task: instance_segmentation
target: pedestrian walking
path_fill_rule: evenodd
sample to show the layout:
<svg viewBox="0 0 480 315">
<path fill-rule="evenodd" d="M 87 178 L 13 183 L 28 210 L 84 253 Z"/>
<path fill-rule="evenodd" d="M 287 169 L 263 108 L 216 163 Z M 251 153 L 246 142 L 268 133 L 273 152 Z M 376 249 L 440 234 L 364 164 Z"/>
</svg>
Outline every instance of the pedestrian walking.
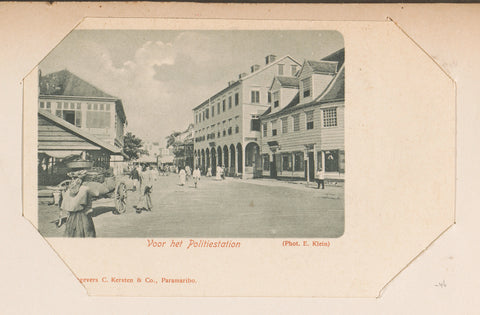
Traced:
<svg viewBox="0 0 480 315">
<path fill-rule="evenodd" d="M 201 175 L 200 170 L 198 167 L 193 171 L 193 177 L 195 188 L 197 188 L 197 184 L 200 180 Z"/>
<path fill-rule="evenodd" d="M 151 194 L 153 186 L 153 181 L 152 172 L 148 169 L 147 165 L 143 165 L 142 170 L 140 174 L 141 181 L 139 198 L 138 203 L 136 207 L 136 212 L 141 214 L 142 210 L 151 211 L 153 206 L 151 198 Z"/>
<path fill-rule="evenodd" d="M 184 186 L 186 182 L 186 173 L 184 169 L 181 169 L 179 172 L 179 178 L 180 182 L 179 184 L 180 186 Z"/>
<path fill-rule="evenodd" d="M 317 171 L 316 175 L 316 179 L 315 179 L 317 183 L 317 189 L 320 189 L 320 185 L 321 185 L 323 190 L 325 188 L 324 185 L 325 174 L 323 170 L 324 169 L 319 168 Z"/>
<path fill-rule="evenodd" d="M 133 181 L 133 191 L 136 191 L 140 189 L 140 178 L 139 171 L 136 166 L 133 166 L 133 168 L 130 173 L 130 179 L 134 180 Z"/>
</svg>

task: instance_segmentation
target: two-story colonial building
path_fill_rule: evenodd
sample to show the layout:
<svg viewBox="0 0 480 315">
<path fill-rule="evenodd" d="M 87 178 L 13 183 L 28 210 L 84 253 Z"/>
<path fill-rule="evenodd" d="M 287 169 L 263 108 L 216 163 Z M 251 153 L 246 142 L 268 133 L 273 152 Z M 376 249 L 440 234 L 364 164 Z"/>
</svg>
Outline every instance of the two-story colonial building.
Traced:
<svg viewBox="0 0 480 315">
<path fill-rule="evenodd" d="M 261 163 L 260 154 L 260 141 L 261 133 L 259 116 L 268 108 L 271 101 L 270 87 L 272 79 L 277 75 L 295 75 L 302 65 L 288 55 L 277 59 L 275 55 L 270 55 L 265 58 L 265 63 L 263 67 L 256 65 L 251 66 L 249 74 L 243 73 L 239 75 L 237 80 L 229 82 L 228 86 L 212 96 L 193 109 L 194 117 L 194 146 L 195 162 L 205 174 L 210 167 L 214 176 L 216 169 L 216 165 L 224 166 L 228 176 L 240 176 L 244 178 L 250 178 L 260 174 L 254 172 Z"/>
<path fill-rule="evenodd" d="M 119 149 L 120 152 L 123 147 L 124 135 L 124 128 L 126 124 L 126 117 L 122 101 L 118 98 L 110 95 L 102 91 L 96 87 L 73 74 L 67 70 L 63 70 L 43 76 L 39 72 L 39 96 L 38 107 L 39 111 L 56 116 L 87 133 L 92 135 L 100 141 L 113 146 Z M 115 168 L 115 162 L 119 162 L 123 160 L 123 156 L 119 154 L 108 156 L 108 163 Z"/>
<path fill-rule="evenodd" d="M 306 60 L 298 73 L 294 76 L 276 76 L 273 80 L 270 89 L 272 100 L 270 107 L 261 115 L 262 135 L 261 148 L 262 160 L 261 171 L 263 175 L 275 178 L 304 178 L 308 180 L 313 180 L 318 169 L 324 169 L 326 178 L 343 179 L 345 168 L 344 133 L 344 87 L 345 81 L 344 48 L 318 61 Z"/>
</svg>

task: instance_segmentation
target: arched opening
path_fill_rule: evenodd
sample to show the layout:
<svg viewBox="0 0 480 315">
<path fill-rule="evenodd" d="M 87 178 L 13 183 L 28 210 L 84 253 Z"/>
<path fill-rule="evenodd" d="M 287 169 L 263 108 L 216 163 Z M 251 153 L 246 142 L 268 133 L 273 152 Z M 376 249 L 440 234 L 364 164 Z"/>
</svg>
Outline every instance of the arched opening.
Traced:
<svg viewBox="0 0 480 315">
<path fill-rule="evenodd" d="M 216 174 L 216 169 L 217 163 L 216 156 L 216 152 L 215 148 L 212 148 L 211 151 L 211 164 L 212 176 L 215 176 Z"/>
<path fill-rule="evenodd" d="M 242 146 L 239 142 L 237 145 L 237 161 L 238 166 L 237 169 L 237 173 L 241 174 L 243 171 L 243 155 Z"/>
<path fill-rule="evenodd" d="M 227 145 L 224 145 L 223 150 L 223 165 L 225 169 L 226 176 L 229 176 L 229 160 L 228 149 Z"/>
<path fill-rule="evenodd" d="M 259 177 L 261 174 L 261 159 L 259 146 L 256 142 L 251 142 L 246 145 L 245 150 L 245 174 L 252 175 L 254 176 L 252 177 Z"/>
<path fill-rule="evenodd" d="M 235 168 L 235 147 L 232 143 L 230 146 L 230 171 L 233 177 L 234 176 L 235 176 L 236 171 Z"/>
<path fill-rule="evenodd" d="M 220 166 L 224 166 L 222 162 L 223 155 L 222 154 L 222 148 L 219 146 L 218 145 L 217 152 L 217 164 Z"/>
<path fill-rule="evenodd" d="M 205 152 L 206 152 L 205 157 L 206 163 L 205 167 L 206 167 L 205 171 L 208 171 L 208 168 L 212 167 L 210 165 L 210 160 L 211 162 L 210 156 L 210 152 L 208 148 L 207 148 Z"/>
</svg>

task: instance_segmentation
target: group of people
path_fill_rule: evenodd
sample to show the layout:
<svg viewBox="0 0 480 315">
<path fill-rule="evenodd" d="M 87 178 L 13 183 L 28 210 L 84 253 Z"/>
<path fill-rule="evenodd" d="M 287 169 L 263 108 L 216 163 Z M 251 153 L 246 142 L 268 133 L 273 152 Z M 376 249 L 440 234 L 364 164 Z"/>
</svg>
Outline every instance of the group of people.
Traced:
<svg viewBox="0 0 480 315">
<path fill-rule="evenodd" d="M 192 172 L 190 167 L 187 165 L 184 169 L 180 169 L 179 174 L 179 185 L 182 186 L 186 185 L 186 183 L 190 177 L 192 177 L 194 182 L 195 188 L 197 188 L 198 183 L 200 180 L 201 175 L 200 171 L 198 167 Z"/>
</svg>

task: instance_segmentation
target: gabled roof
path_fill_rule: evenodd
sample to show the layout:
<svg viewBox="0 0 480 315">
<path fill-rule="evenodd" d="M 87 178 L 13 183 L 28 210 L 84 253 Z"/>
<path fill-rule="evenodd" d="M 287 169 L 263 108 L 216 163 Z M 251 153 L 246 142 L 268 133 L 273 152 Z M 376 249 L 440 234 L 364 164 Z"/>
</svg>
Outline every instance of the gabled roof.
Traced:
<svg viewBox="0 0 480 315">
<path fill-rule="evenodd" d="M 97 98 L 109 99 L 109 101 L 115 101 L 116 107 L 119 112 L 122 121 L 126 122 L 126 116 L 121 99 L 114 96 L 109 95 L 91 84 L 65 69 L 60 71 L 48 74 L 39 78 L 39 96 L 59 96 L 74 97 Z"/>
<path fill-rule="evenodd" d="M 345 99 L 344 93 L 345 79 L 344 68 L 344 64 L 342 66 L 337 74 L 329 84 L 323 93 L 316 97 L 313 101 L 303 104 L 299 104 L 300 99 L 299 97 L 299 93 L 297 93 L 290 103 L 283 108 L 279 111 L 275 113 L 271 114 L 271 108 L 267 109 L 261 116 L 263 118 L 270 116 L 278 116 L 306 107 L 334 102 L 341 101 Z"/>
<path fill-rule="evenodd" d="M 68 96 L 91 97 L 112 98 L 117 99 L 117 98 L 106 93 L 65 69 L 60 71 L 41 76 L 39 80 L 40 90 L 40 95 L 59 95 Z"/>
<path fill-rule="evenodd" d="M 241 82 L 246 80 L 271 67 L 277 64 L 281 61 L 287 58 L 288 58 L 299 65 L 301 64 L 295 60 L 295 59 L 288 55 L 286 55 L 270 63 L 264 67 L 237 80 L 233 83 L 227 87 L 216 93 L 205 101 L 193 108 L 193 110 L 196 110 L 200 108 L 220 95 L 229 89 L 234 87 L 240 84 Z"/>
<path fill-rule="evenodd" d="M 270 87 L 270 90 L 275 82 L 276 81 L 278 81 L 281 86 L 281 87 L 288 88 L 299 88 L 299 80 L 297 77 L 289 76 L 275 76 Z"/>
<path fill-rule="evenodd" d="M 100 140 L 88 132 L 77 127 L 63 119 L 54 115 L 49 112 L 42 110 L 38 110 L 38 115 L 52 122 L 62 128 L 86 140 L 91 143 L 100 147 L 114 154 L 121 154 L 121 149 L 109 143 Z"/>
</svg>

